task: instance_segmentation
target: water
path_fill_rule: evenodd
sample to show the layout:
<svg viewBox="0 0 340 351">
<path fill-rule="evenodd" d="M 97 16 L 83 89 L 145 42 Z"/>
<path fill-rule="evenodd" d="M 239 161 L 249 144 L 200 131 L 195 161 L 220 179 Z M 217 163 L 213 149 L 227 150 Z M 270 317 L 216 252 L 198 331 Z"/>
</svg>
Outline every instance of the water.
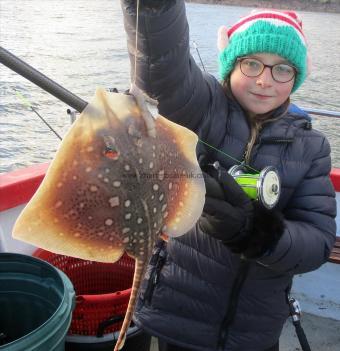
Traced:
<svg viewBox="0 0 340 351">
<path fill-rule="evenodd" d="M 119 0 L 47 0 L 0 0 L 1 21 L 0 25 L 1 45 L 66 88 L 87 101 L 92 97 L 97 86 L 102 86 L 106 88 L 115 87 L 121 91 L 128 89 L 130 82 L 130 74 L 122 16 Z M 0 128 L 1 132 L 0 151 L 0 172 L 5 172 L 33 164 L 50 161 L 59 143 L 59 139 L 43 124 L 39 118 L 22 103 L 15 93 L 17 91 L 24 95 L 47 121 L 63 136 L 70 125 L 65 105 L 4 66 L 0 65 Z M 301 12 L 304 22 L 304 30 L 310 41 L 310 51 L 314 69 L 308 80 L 293 97 L 293 101 L 305 107 L 328 109 L 340 111 L 340 14 Z M 216 31 L 220 25 L 233 23 L 242 15 L 248 12 L 250 8 L 211 5 L 187 4 L 187 10 L 191 32 L 191 39 L 197 43 L 206 70 L 217 75 L 217 62 Z M 340 119 L 320 117 L 314 118 L 314 127 L 323 131 L 328 137 L 332 146 L 333 167 L 340 167 L 340 144 L 338 136 L 340 132 Z M 192 54 L 200 61 L 192 44 Z"/>
</svg>

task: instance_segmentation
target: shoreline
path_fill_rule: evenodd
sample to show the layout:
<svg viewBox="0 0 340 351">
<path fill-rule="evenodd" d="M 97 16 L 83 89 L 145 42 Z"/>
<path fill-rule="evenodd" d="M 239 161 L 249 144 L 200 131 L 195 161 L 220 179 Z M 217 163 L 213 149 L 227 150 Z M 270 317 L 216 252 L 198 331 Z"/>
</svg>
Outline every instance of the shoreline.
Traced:
<svg viewBox="0 0 340 351">
<path fill-rule="evenodd" d="M 335 2 L 328 0 L 319 0 L 319 2 L 310 1 L 302 0 L 274 0 L 270 1 L 262 0 L 259 1 L 249 0 L 191 0 L 186 0 L 186 2 L 191 3 L 212 4 L 219 5 L 223 5 L 243 7 L 264 8 L 269 8 L 285 10 L 305 11 L 316 12 L 336 13 L 340 13 L 340 1 Z"/>
</svg>

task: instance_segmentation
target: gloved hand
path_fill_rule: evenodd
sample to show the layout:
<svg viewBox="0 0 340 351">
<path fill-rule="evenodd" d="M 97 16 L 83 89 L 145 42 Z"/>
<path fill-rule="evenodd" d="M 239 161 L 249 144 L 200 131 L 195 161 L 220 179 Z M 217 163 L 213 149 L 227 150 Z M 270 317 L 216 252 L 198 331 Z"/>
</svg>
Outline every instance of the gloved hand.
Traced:
<svg viewBox="0 0 340 351">
<path fill-rule="evenodd" d="M 202 215 L 199 221 L 199 225 L 204 232 L 226 243 L 231 244 L 247 236 L 251 230 L 253 217 L 253 207 L 252 202 L 234 179 L 226 170 L 220 167 L 206 166 L 202 166 L 206 188 L 206 199 Z"/>
<path fill-rule="evenodd" d="M 201 165 L 205 175 L 206 193 L 206 200 L 202 215 L 199 221 L 199 225 L 204 232 L 222 241 L 234 253 L 242 254 L 247 258 L 258 258 L 270 252 L 275 246 L 281 237 L 284 231 L 284 223 L 282 214 L 277 211 L 267 209 L 257 201 L 251 201 L 234 179 L 227 171 L 222 168 L 215 168 Z"/>
<path fill-rule="evenodd" d="M 257 201 L 253 201 L 253 217 L 252 230 L 247 237 L 234 244 L 235 245 L 231 250 L 235 253 L 242 253 L 247 258 L 258 258 L 266 254 L 269 254 L 273 250 L 283 234 L 284 230 L 284 226 L 283 215 L 278 211 L 274 209 L 269 210 L 262 205 Z"/>
</svg>

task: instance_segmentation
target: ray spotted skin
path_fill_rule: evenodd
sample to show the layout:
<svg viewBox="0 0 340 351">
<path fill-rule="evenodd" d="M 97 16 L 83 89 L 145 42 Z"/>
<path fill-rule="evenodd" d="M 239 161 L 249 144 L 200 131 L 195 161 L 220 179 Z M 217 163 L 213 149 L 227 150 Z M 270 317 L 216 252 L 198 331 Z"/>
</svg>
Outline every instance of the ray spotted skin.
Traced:
<svg viewBox="0 0 340 351">
<path fill-rule="evenodd" d="M 156 239 L 163 232 L 170 236 L 182 235 L 195 224 L 203 209 L 205 191 L 204 182 L 196 157 L 197 136 L 185 128 L 177 125 L 160 116 L 155 121 L 155 137 L 149 135 L 140 111 L 133 97 L 129 95 L 108 93 L 102 89 L 98 89 L 94 98 L 65 136 L 54 158 L 40 187 L 19 217 L 12 232 L 14 237 L 45 249 L 61 254 L 102 262 L 116 262 L 125 251 L 136 260 L 132 292 L 128 308 L 116 349 L 123 345 L 127 328 L 130 323 L 138 290 Z"/>
</svg>

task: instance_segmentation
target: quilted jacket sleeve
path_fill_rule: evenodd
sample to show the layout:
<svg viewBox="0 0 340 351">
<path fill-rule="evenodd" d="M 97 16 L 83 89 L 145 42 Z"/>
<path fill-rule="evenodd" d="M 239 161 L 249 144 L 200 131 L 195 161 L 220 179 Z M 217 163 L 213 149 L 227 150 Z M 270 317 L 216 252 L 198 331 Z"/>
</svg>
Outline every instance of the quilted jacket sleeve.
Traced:
<svg viewBox="0 0 340 351">
<path fill-rule="evenodd" d="M 323 137 L 313 138 L 314 147 L 316 147 L 315 143 L 318 143 L 319 151 L 313 158 L 310 168 L 302 181 L 297 187 L 293 196 L 288 205 L 284 211 L 285 223 L 285 231 L 274 251 L 257 261 L 260 263 L 278 271 L 289 272 L 293 274 L 302 273 L 314 270 L 326 262 L 328 258 L 335 241 L 336 231 L 336 225 L 335 221 L 336 213 L 336 205 L 334 189 L 329 176 L 331 168 L 330 147 L 326 138 Z"/>
<path fill-rule="evenodd" d="M 140 0 L 140 4 L 138 20 L 138 50 L 136 70 L 136 85 L 153 98 L 158 100 L 158 108 L 160 113 L 173 121 L 196 131 L 208 109 L 210 95 L 208 85 L 204 79 L 201 71 L 194 61 L 190 54 L 189 41 L 189 31 L 184 4 L 184 0 Z M 131 81 L 134 82 L 135 68 L 135 56 L 136 0 L 120 0 L 124 16 L 124 24 L 126 29 L 131 66 Z"/>
</svg>

